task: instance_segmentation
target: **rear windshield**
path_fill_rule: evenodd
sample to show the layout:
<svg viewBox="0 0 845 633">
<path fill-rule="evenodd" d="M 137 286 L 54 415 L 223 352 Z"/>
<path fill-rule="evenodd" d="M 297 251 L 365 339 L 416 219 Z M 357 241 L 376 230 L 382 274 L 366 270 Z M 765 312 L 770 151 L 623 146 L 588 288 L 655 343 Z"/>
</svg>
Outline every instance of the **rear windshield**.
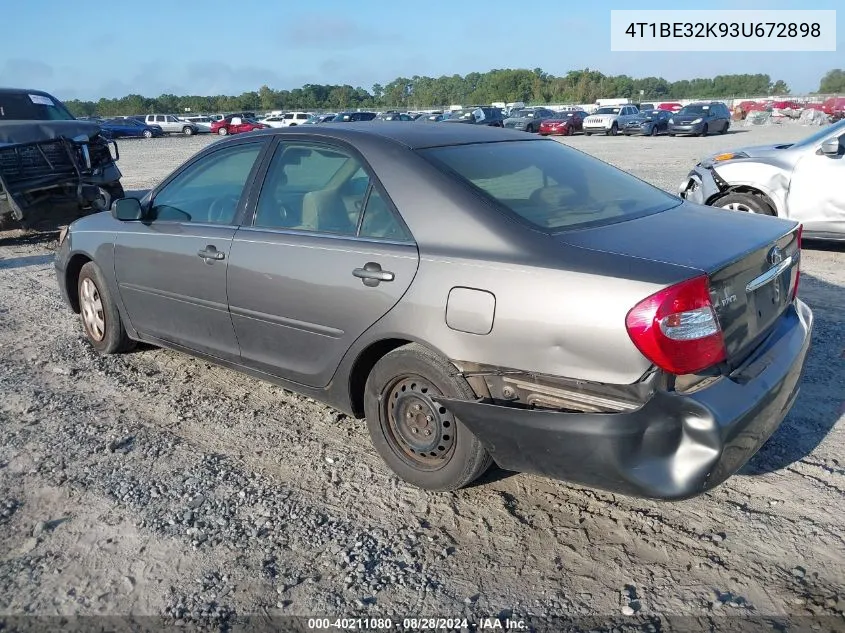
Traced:
<svg viewBox="0 0 845 633">
<path fill-rule="evenodd" d="M 38 121 L 57 120 L 74 120 L 73 115 L 66 109 L 62 103 L 49 96 L 39 94 L 19 93 L 0 93 L 0 119 L 11 120 L 34 120 Z"/>
<path fill-rule="evenodd" d="M 423 149 L 418 152 L 441 169 L 455 176 L 507 211 L 536 227 L 548 232 L 621 221 L 666 210 L 681 204 L 679 199 L 606 163 L 552 140 L 483 143 Z"/>
</svg>

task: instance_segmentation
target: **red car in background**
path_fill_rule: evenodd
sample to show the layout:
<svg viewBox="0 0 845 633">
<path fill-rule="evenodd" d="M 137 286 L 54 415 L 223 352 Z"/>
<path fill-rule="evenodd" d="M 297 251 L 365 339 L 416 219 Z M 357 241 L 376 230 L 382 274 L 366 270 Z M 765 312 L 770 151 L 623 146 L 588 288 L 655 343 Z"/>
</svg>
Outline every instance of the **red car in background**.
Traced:
<svg viewBox="0 0 845 633">
<path fill-rule="evenodd" d="M 540 136 L 555 135 L 572 135 L 577 131 L 583 131 L 583 122 L 587 115 L 585 111 L 563 111 L 558 113 L 552 118 L 542 120 L 539 129 Z"/>
<path fill-rule="evenodd" d="M 256 130 L 268 128 L 269 126 L 260 123 L 254 120 L 237 116 L 231 115 L 211 124 L 211 133 L 222 135 L 236 134 L 248 132 Z"/>
<path fill-rule="evenodd" d="M 842 115 L 845 110 L 845 97 L 832 97 L 825 100 L 822 105 L 822 111 L 826 114 L 833 116 L 838 115 Z"/>
<path fill-rule="evenodd" d="M 661 110 L 665 110 L 673 112 L 676 112 L 682 109 L 682 104 L 673 102 L 669 102 L 665 103 L 659 103 L 656 109 Z"/>
</svg>

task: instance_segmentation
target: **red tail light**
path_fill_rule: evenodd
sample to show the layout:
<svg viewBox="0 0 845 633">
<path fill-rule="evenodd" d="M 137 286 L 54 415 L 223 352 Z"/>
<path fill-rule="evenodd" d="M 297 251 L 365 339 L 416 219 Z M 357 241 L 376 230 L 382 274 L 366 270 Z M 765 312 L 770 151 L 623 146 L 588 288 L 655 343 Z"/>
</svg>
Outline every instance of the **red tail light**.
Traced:
<svg viewBox="0 0 845 633">
<path fill-rule="evenodd" d="M 797 239 L 797 249 L 796 254 L 798 258 L 798 262 L 796 265 L 796 274 L 793 288 L 792 297 L 793 301 L 797 296 L 801 272 L 800 269 L 800 261 L 802 245 L 802 239 L 803 225 L 799 224 L 796 237 Z"/>
<path fill-rule="evenodd" d="M 726 354 L 723 335 L 711 302 L 708 276 L 701 276 L 663 289 L 645 299 L 629 311 L 626 318 L 626 325 L 630 338 L 643 355 L 663 370 L 678 375 L 694 373 L 725 360 Z"/>
</svg>

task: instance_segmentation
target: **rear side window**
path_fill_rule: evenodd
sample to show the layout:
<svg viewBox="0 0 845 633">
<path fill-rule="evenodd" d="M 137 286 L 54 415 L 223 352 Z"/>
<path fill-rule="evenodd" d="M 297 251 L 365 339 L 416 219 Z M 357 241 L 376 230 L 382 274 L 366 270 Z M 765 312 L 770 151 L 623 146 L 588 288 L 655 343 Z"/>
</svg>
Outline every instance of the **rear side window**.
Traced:
<svg viewBox="0 0 845 633">
<path fill-rule="evenodd" d="M 473 144 L 425 149 L 418 152 L 436 166 L 469 185 L 501 209 L 540 229 L 551 232 L 577 227 L 616 222 L 666 210 L 680 204 L 680 200 L 614 167 L 555 141 L 516 141 Z"/>
<path fill-rule="evenodd" d="M 38 121 L 55 120 L 74 120 L 73 115 L 58 101 L 46 95 L 23 93 L 0 93 L 0 120 L 34 120 Z"/>
</svg>

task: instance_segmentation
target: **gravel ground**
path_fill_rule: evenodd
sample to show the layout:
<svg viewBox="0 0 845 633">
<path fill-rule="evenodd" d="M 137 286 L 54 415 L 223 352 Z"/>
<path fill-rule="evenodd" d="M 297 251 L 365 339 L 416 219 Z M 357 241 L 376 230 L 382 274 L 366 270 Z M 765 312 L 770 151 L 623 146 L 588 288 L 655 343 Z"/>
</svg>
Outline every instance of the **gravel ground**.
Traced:
<svg viewBox="0 0 845 633">
<path fill-rule="evenodd" d="M 628 498 L 535 477 L 492 471 L 479 486 L 440 495 L 417 490 L 392 477 L 370 447 L 365 425 L 316 402 L 175 352 L 145 347 L 126 355 L 101 358 L 85 343 L 78 319 L 61 303 L 51 266 L 55 234 L 5 233 L 0 236 L 0 630 L 47 622 L 30 616 L 152 615 L 211 628 L 237 628 L 248 617 L 278 624 L 280 615 L 393 617 L 394 624 L 406 616 L 527 618 L 536 629 L 607 628 L 647 630 L 748 628 L 769 618 L 793 617 L 802 629 L 814 618 L 823 630 L 845 629 L 845 432 L 843 426 L 845 387 L 845 255 L 843 249 L 808 245 L 803 265 L 802 294 L 817 316 L 814 345 L 799 401 L 779 431 L 742 472 L 709 494 L 677 504 Z M 568 138 L 564 141 L 672 191 L 698 157 L 715 150 L 801 138 L 811 129 L 786 125 L 749 128 L 710 138 Z M 172 138 L 120 142 L 125 188 L 149 188 L 189 156 L 216 138 Z"/>
</svg>

